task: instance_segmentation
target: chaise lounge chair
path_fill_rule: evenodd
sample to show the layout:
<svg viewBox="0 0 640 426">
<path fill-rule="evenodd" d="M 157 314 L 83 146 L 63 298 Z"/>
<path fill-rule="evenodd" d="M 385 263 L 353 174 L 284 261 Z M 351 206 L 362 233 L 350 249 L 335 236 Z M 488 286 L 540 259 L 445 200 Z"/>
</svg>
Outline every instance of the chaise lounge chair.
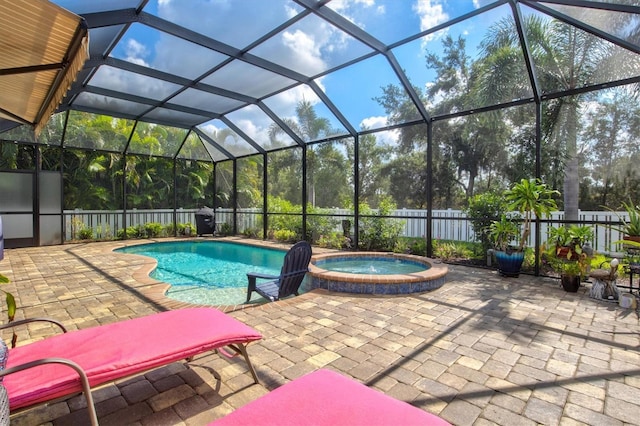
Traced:
<svg viewBox="0 0 640 426">
<path fill-rule="evenodd" d="M 230 357 L 242 354 L 256 384 L 258 378 L 246 352 L 246 344 L 261 339 L 260 333 L 223 312 L 210 308 L 189 308 L 164 312 L 90 328 L 67 332 L 8 350 L 6 369 L 0 371 L 0 377 L 8 395 L 11 411 L 23 408 L 84 392 L 92 424 L 97 426 L 97 418 L 93 405 L 90 388 L 182 360 L 213 350 Z M 19 321 L 0 328 L 22 324 L 27 321 Z M 232 353 L 226 351 L 225 347 L 231 348 Z"/>
<path fill-rule="evenodd" d="M 255 291 L 268 300 L 273 302 L 291 295 L 298 295 L 299 288 L 308 270 L 308 266 L 311 259 L 312 251 L 311 245 L 305 241 L 300 241 L 290 248 L 285 256 L 280 275 L 276 276 L 256 273 L 251 273 L 247 274 L 248 278 L 247 299 L 245 303 L 249 303 L 252 293 Z M 265 282 L 257 283 L 257 279 L 265 279 L 270 280 Z"/>
<path fill-rule="evenodd" d="M 294 380 L 253 401 L 211 424 L 217 426 L 242 426 L 246 425 L 259 426 L 297 426 L 312 425 L 316 426 L 355 425 L 369 426 L 376 425 L 421 425 L 442 426 L 451 425 L 441 418 L 413 406 L 407 403 L 393 398 L 330 370 L 321 369 Z"/>
</svg>

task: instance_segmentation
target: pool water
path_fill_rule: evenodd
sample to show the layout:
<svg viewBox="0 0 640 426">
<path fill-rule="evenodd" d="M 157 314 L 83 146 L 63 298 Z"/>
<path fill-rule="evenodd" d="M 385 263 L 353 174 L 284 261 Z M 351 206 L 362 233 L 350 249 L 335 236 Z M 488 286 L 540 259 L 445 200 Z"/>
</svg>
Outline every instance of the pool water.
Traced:
<svg viewBox="0 0 640 426">
<path fill-rule="evenodd" d="M 423 264 L 401 259 L 391 259 L 379 257 L 364 257 L 366 258 L 332 259 L 322 260 L 316 263 L 317 266 L 326 270 L 356 274 L 372 274 L 381 275 L 408 274 L 423 271 L 428 268 Z"/>
<path fill-rule="evenodd" d="M 251 272 L 278 275 L 286 252 L 236 243 L 216 241 L 182 241 L 180 242 L 166 242 L 146 244 L 127 247 L 116 250 L 120 252 L 142 255 L 154 258 L 158 263 L 156 269 L 149 275 L 154 279 L 171 284 L 167 297 L 188 303 L 218 305 L 234 305 L 244 303 L 246 299 L 247 273 Z M 255 292 L 252 301 L 260 297 Z"/>
</svg>

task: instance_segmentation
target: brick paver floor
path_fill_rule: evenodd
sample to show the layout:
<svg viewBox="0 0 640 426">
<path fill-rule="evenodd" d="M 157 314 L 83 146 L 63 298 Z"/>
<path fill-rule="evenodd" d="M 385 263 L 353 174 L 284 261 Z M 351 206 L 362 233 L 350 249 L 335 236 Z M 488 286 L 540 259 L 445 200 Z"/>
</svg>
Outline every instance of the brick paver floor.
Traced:
<svg viewBox="0 0 640 426">
<path fill-rule="evenodd" d="M 436 291 L 408 296 L 370 297 L 314 291 L 289 300 L 244 309 L 237 307 L 227 308 L 230 315 L 262 332 L 264 338 L 247 348 L 262 383 L 255 386 L 242 361 L 210 353 L 187 364 L 177 363 L 97 389 L 94 393 L 100 425 L 204 425 L 269 392 L 280 385 L 319 368 L 329 368 L 394 397 L 442 417 L 455 425 L 544 425 L 567 424 L 618 425 L 640 423 L 640 324 L 637 311 L 588 298 L 588 284 L 577 293 L 564 293 L 557 280 L 527 276 L 504 278 L 489 270 L 451 266 L 446 285 Z M 166 286 L 147 277 L 154 263 L 144 258 L 110 252 L 123 243 L 109 242 L 7 250 L 0 271 L 12 280 L 2 287 L 17 295 L 19 317 L 49 316 L 64 322 L 70 329 L 83 328 L 183 306 L 162 296 Z M 76 425 L 87 423 L 82 396 L 13 414 L 13 425 Z M 41 337 L 52 331 L 41 324 L 18 330 L 21 344 Z"/>
</svg>

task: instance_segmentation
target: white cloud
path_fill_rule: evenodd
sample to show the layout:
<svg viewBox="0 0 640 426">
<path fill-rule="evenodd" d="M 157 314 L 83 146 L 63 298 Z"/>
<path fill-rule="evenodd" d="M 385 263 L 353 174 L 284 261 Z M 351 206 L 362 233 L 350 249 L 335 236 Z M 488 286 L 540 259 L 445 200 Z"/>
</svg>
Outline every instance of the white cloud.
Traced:
<svg viewBox="0 0 640 426">
<path fill-rule="evenodd" d="M 217 132 L 222 130 L 212 123 L 215 121 L 211 121 L 203 125 L 200 125 L 199 128 L 205 133 L 209 135 L 213 135 L 217 134 Z"/>
<path fill-rule="evenodd" d="M 322 58 L 320 49 L 321 45 L 318 41 L 312 34 L 304 32 L 299 29 L 294 32 L 285 31 L 282 35 L 282 41 L 284 45 L 289 51 L 291 55 L 291 59 L 297 63 L 297 69 L 304 73 L 314 74 L 326 68 L 326 65 Z"/>
<path fill-rule="evenodd" d="M 268 138 L 265 133 L 265 129 L 260 127 L 256 126 L 254 121 L 250 119 L 246 120 L 240 120 L 235 123 L 241 128 L 245 134 L 255 141 L 264 145 L 268 142 Z"/>
<path fill-rule="evenodd" d="M 449 16 L 444 12 L 442 4 L 435 0 L 417 0 L 412 8 L 420 16 L 420 30 L 423 31 L 427 30 L 449 19 Z"/>
<path fill-rule="evenodd" d="M 149 52 L 144 44 L 139 42 L 133 38 L 127 40 L 125 47 L 126 60 L 133 63 L 144 66 L 149 66 L 147 62 L 144 58 L 148 57 Z"/>
<path fill-rule="evenodd" d="M 279 114 L 284 113 L 283 108 L 286 108 L 286 116 L 295 116 L 295 107 L 302 101 L 307 101 L 315 105 L 320 101 L 313 90 L 308 85 L 299 85 L 291 89 L 280 93 L 264 101 Z"/>
<path fill-rule="evenodd" d="M 369 117 L 365 118 L 361 121 L 360 126 L 363 129 L 373 129 L 387 126 L 387 116 L 376 116 L 374 117 Z"/>
<path fill-rule="evenodd" d="M 101 66 L 91 80 L 90 84 L 99 87 L 105 87 L 117 91 L 128 93 L 139 96 L 147 97 L 151 99 L 161 99 L 176 90 L 177 86 L 167 82 L 137 74 L 128 72 L 120 69 L 107 66 Z"/>
<path fill-rule="evenodd" d="M 375 6 L 375 0 L 334 0 L 330 2 L 329 7 L 330 7 L 337 12 L 342 13 L 340 14 L 347 12 L 351 7 L 356 6 L 370 7 Z"/>
<path fill-rule="evenodd" d="M 400 132 L 396 129 L 392 130 L 389 130 L 378 132 L 374 134 L 376 138 L 378 144 L 389 145 L 396 145 L 400 137 Z M 387 116 L 374 116 L 363 119 L 360 124 L 360 129 L 373 129 L 385 127 L 388 123 Z"/>
<path fill-rule="evenodd" d="M 440 2 L 442 0 L 417 0 L 415 4 L 412 7 L 413 11 L 420 17 L 420 30 L 423 31 L 430 29 L 441 23 L 445 22 L 449 19 L 449 15 L 444 11 L 443 6 Z M 431 34 L 423 38 L 421 43 L 423 50 L 426 50 L 426 45 L 431 41 L 440 38 L 448 31 L 446 29 Z"/>
<path fill-rule="evenodd" d="M 354 16 L 355 14 L 366 15 L 371 13 L 380 15 L 386 12 L 385 5 L 380 5 L 376 6 L 376 0 L 333 0 L 327 6 L 340 14 L 345 18 L 362 28 L 367 26 L 363 23 L 358 21 Z"/>
</svg>

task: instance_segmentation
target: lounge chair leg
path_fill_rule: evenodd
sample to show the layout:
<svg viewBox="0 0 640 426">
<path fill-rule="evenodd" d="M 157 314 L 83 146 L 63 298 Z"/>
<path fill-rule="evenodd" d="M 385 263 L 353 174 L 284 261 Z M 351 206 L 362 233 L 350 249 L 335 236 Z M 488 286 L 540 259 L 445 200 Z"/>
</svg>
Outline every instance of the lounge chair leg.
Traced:
<svg viewBox="0 0 640 426">
<path fill-rule="evenodd" d="M 242 354 L 246 362 L 255 384 L 259 384 L 260 383 L 256 372 L 251 362 L 248 354 L 246 350 L 246 345 L 240 343 L 238 344 L 229 344 L 228 346 L 234 350 L 238 354 Z"/>
<path fill-rule="evenodd" d="M 5 369 L 0 372 L 0 377 L 31 368 L 40 366 L 46 364 L 61 364 L 72 368 L 78 373 L 83 391 L 87 404 L 87 410 L 91 425 L 95 426 L 99 425 L 88 377 L 82 368 L 77 364 L 71 360 L 60 358 L 44 358 L 25 363 L 20 365 Z"/>
</svg>

